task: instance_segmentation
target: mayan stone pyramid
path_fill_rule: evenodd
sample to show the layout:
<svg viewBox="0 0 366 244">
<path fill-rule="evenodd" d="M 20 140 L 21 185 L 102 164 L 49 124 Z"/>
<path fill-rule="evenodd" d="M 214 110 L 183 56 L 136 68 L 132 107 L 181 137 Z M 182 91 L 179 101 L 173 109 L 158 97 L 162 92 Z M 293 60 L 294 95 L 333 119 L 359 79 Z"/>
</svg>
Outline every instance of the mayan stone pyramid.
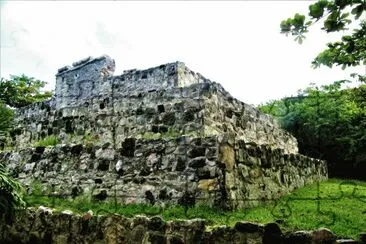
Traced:
<svg viewBox="0 0 366 244">
<path fill-rule="evenodd" d="M 23 185 L 31 191 L 35 184 L 40 184 L 44 193 L 73 197 L 87 195 L 99 200 L 117 199 L 124 203 L 173 204 L 205 204 L 235 209 L 255 205 L 262 201 L 271 200 L 302 186 L 327 178 L 327 167 L 324 161 L 310 158 L 299 154 L 296 139 L 282 129 L 273 118 L 234 98 L 220 85 L 190 70 L 181 62 L 170 63 L 144 70 L 129 70 L 114 77 L 115 63 L 108 55 L 97 58 L 87 58 L 57 70 L 55 97 L 48 101 L 36 103 L 16 111 L 16 126 L 8 143 L 13 150 L 0 153 L 0 158 Z M 40 141 L 51 137 L 57 138 L 57 145 L 47 146 L 34 146 Z"/>
</svg>

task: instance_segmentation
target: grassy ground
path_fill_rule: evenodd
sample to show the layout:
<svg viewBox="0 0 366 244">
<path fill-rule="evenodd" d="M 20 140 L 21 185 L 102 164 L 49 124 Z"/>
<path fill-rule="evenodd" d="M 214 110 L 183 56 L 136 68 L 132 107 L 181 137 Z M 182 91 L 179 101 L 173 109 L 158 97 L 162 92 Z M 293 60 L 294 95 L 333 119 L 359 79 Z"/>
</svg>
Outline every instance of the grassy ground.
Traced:
<svg viewBox="0 0 366 244">
<path fill-rule="evenodd" d="M 212 225 L 232 225 L 238 221 L 253 221 L 263 223 L 273 222 L 277 220 L 283 230 L 313 230 L 321 227 L 325 227 L 330 229 L 342 238 L 353 238 L 357 239 L 359 233 L 366 230 L 366 182 L 333 179 L 317 184 L 313 184 L 297 190 L 275 202 L 270 202 L 254 208 L 239 211 L 227 212 L 205 206 L 199 206 L 187 209 L 177 206 L 164 208 L 144 205 L 119 205 L 112 202 L 90 202 L 85 199 L 79 198 L 72 200 L 41 197 L 27 196 L 25 200 L 31 206 L 37 206 L 42 205 L 56 208 L 58 210 L 62 210 L 69 209 L 81 213 L 85 212 L 91 209 L 96 214 L 117 213 L 127 217 L 131 217 L 137 214 L 143 214 L 149 216 L 158 215 L 162 216 L 165 220 L 201 218 L 207 219 L 212 221 Z"/>
</svg>

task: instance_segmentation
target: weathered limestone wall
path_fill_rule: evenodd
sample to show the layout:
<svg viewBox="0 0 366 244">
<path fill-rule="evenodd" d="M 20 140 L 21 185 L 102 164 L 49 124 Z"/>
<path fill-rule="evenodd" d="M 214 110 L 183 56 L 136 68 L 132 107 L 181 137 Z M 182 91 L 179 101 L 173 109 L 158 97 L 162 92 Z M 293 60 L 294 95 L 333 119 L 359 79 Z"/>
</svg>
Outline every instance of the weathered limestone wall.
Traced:
<svg viewBox="0 0 366 244">
<path fill-rule="evenodd" d="M 242 141 L 232 143 L 227 138 L 215 137 L 199 138 L 179 137 L 175 139 L 161 139 L 153 140 L 128 138 L 124 141 L 120 150 L 107 147 L 75 145 L 71 146 L 66 145 L 47 148 L 41 147 L 24 149 L 13 153 L 0 153 L 0 160 L 4 162 L 24 186 L 32 190 L 34 182 L 41 182 L 46 193 L 58 194 L 71 196 L 82 195 L 89 195 L 102 199 L 118 197 L 119 201 L 127 203 L 176 204 L 184 204 L 187 199 L 192 204 L 204 203 L 213 206 L 222 206 L 232 208 L 241 208 L 255 205 L 262 201 L 272 200 L 292 190 L 313 182 L 327 179 L 327 170 L 325 161 L 313 159 L 297 154 L 284 154 L 283 150 L 278 149 L 274 150 L 268 147 L 259 147 L 246 144 Z"/>
<path fill-rule="evenodd" d="M 326 162 L 321 160 L 310 158 L 300 154 L 287 154 L 281 149 L 272 149 L 268 146 L 257 146 L 250 144 L 245 144 L 244 141 L 240 140 L 235 142 L 233 146 L 227 143 L 222 143 L 219 148 L 220 160 L 226 165 L 225 170 L 225 184 L 227 194 L 231 204 L 231 208 L 239 208 L 255 206 L 262 201 L 267 201 L 270 199 L 275 199 L 305 185 L 320 181 L 326 180 L 328 175 Z"/>
<path fill-rule="evenodd" d="M 239 140 L 243 140 L 247 143 L 253 143 L 259 145 L 265 145 L 275 149 L 282 149 L 287 153 L 298 153 L 297 140 L 287 132 L 281 129 L 277 121 L 272 117 L 261 112 L 257 109 L 234 98 L 218 83 L 214 83 L 211 85 L 205 85 L 206 92 L 204 98 L 203 96 L 205 107 L 204 121 L 205 127 L 205 134 L 218 135 L 226 133 L 233 134 Z"/>
<path fill-rule="evenodd" d="M 220 244 L 224 243 L 241 244 L 251 243 L 256 244 L 282 243 L 287 244 L 299 243 L 308 244 L 335 243 L 358 243 L 352 239 L 336 241 L 337 237 L 325 228 L 309 231 L 283 232 L 276 223 L 269 223 L 265 225 L 248 222 L 238 222 L 232 227 L 222 226 L 212 228 L 209 222 L 201 219 L 165 221 L 158 217 L 150 217 L 138 216 L 134 218 L 126 218 L 118 215 L 106 216 L 94 216 L 89 213 L 82 215 L 73 215 L 66 212 L 56 213 L 47 208 L 41 207 L 37 209 L 29 209 L 18 213 L 8 220 L 0 219 L 0 243 L 54 243 L 63 244 L 84 243 L 115 244 L 119 243 L 134 244 L 194 244 L 198 243 L 205 244 Z M 365 243 L 366 234 L 360 234 L 360 243 Z"/>
<path fill-rule="evenodd" d="M 195 139 L 186 144 L 187 138 L 160 140 L 135 140 L 131 138 L 124 141 L 122 149 L 116 150 L 110 148 L 92 147 L 88 148 L 81 145 L 67 146 L 58 146 L 51 148 L 45 148 L 41 147 L 33 149 L 29 148 L 22 150 L 17 153 L 1 154 L 1 161 L 5 160 L 12 172 L 16 172 L 16 176 L 23 185 L 33 188 L 32 182 L 43 182 L 45 188 L 53 193 L 69 195 L 92 195 L 97 197 L 98 195 L 113 198 L 117 195 L 121 202 L 130 203 L 178 203 L 182 198 L 185 192 L 189 192 L 193 199 L 201 197 L 205 194 L 205 189 L 201 189 L 199 185 L 202 178 L 212 178 L 218 183 L 210 190 L 218 192 L 223 182 L 221 172 L 216 163 L 218 152 L 215 138 Z M 209 199 L 213 205 L 215 199 Z"/>
<path fill-rule="evenodd" d="M 128 137 L 142 137 L 156 133 L 164 134 L 168 133 L 177 135 L 206 136 L 228 133 L 234 134 L 237 138 L 260 145 L 268 145 L 274 148 L 284 149 L 288 153 L 297 153 L 297 140 L 281 129 L 274 119 L 235 99 L 227 100 L 228 96 L 216 91 L 220 87 L 215 83 L 200 84 L 187 87 L 141 93 L 137 96 L 121 97 L 116 96 L 102 97 L 95 97 L 86 101 L 78 107 L 67 107 L 55 110 L 54 100 L 46 102 L 35 104 L 18 111 L 16 119 L 17 126 L 13 134 L 13 141 L 16 148 L 25 148 L 37 141 L 49 135 L 56 135 L 62 143 L 72 142 L 77 143 L 87 138 L 93 138 L 93 143 L 99 145 L 110 143 L 116 148 L 120 148 L 122 141 Z"/>
<path fill-rule="evenodd" d="M 48 135 L 55 135 L 59 138 L 61 143 L 75 142 L 76 143 L 82 142 L 86 137 L 90 139 L 93 144 L 102 145 L 108 142 L 116 148 L 120 148 L 123 140 L 128 137 L 142 137 L 157 133 L 165 134 L 169 131 L 170 134 L 181 135 L 190 133 L 196 135 L 203 131 L 202 117 L 204 105 L 199 97 L 195 99 L 186 99 L 183 97 L 194 96 L 191 89 L 185 88 L 182 95 L 181 89 L 174 88 L 167 91 L 165 90 L 157 92 L 144 93 L 138 97 L 120 97 L 94 98 L 89 100 L 85 100 L 83 106 L 73 107 L 67 107 L 57 110 L 51 110 L 47 112 L 48 107 L 44 106 L 44 111 L 37 107 L 31 112 L 28 110 L 18 115 L 16 121 L 18 133 L 15 134 L 14 139 L 15 145 L 19 148 L 25 148 Z"/>
<path fill-rule="evenodd" d="M 18 148 L 25 148 L 30 146 L 35 142 L 49 135 L 56 135 L 62 143 L 73 142 L 77 143 L 83 139 L 92 137 L 97 145 L 108 143 L 112 144 L 114 148 L 119 148 L 122 141 L 128 137 L 142 137 L 146 133 L 165 133 L 196 136 L 206 136 L 233 133 L 240 139 L 260 145 L 265 144 L 275 148 L 280 148 L 289 153 L 297 153 L 297 143 L 295 138 L 283 131 L 273 119 L 248 105 L 233 98 L 217 83 L 212 82 L 201 75 L 190 70 L 180 62 L 167 64 L 145 70 L 130 70 L 119 76 L 112 76 L 114 69 L 114 60 L 106 56 L 94 59 L 88 58 L 75 63 L 70 67 L 61 68 L 56 76 L 56 97 L 50 101 L 34 104 L 18 110 L 16 114 L 16 123 L 17 127 L 13 133 L 13 147 Z"/>
</svg>

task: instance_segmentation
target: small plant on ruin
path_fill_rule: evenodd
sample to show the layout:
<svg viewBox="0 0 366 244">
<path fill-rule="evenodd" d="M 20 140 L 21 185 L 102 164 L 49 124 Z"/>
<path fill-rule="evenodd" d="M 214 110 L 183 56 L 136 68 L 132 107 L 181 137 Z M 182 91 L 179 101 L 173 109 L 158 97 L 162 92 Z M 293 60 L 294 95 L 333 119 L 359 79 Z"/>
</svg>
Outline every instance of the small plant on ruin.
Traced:
<svg viewBox="0 0 366 244">
<path fill-rule="evenodd" d="M 174 128 L 169 128 L 167 132 L 162 135 L 163 137 L 174 138 L 175 138 L 182 135 L 183 134 L 179 131 L 172 129 Z"/>
<path fill-rule="evenodd" d="M 29 187 L 29 190 L 31 190 L 27 193 L 33 195 L 38 196 L 43 194 L 42 185 L 41 181 L 39 180 L 34 180 Z"/>
<path fill-rule="evenodd" d="M 82 138 L 84 144 L 88 145 L 89 144 L 93 144 L 98 141 L 99 137 L 98 135 L 93 135 L 90 133 L 85 133 Z"/>
<path fill-rule="evenodd" d="M 59 141 L 57 137 L 53 135 L 49 135 L 51 136 L 48 136 L 36 142 L 35 142 L 33 146 L 36 147 L 41 147 L 54 146 L 60 143 L 59 142 Z"/>
</svg>

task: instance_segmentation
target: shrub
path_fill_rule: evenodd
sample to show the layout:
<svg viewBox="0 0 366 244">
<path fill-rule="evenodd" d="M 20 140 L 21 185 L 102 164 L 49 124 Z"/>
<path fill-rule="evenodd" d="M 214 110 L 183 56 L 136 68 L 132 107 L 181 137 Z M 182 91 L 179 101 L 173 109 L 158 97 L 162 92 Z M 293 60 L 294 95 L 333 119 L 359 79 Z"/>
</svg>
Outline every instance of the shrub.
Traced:
<svg viewBox="0 0 366 244">
<path fill-rule="evenodd" d="M 22 193 L 22 188 L 20 184 L 9 176 L 9 175 L 6 171 L 4 164 L 0 164 L 0 215 L 4 214 L 8 214 L 12 212 L 12 210 L 16 208 L 17 207 L 21 207 L 25 206 L 25 202 L 23 201 L 21 191 Z"/>
</svg>

